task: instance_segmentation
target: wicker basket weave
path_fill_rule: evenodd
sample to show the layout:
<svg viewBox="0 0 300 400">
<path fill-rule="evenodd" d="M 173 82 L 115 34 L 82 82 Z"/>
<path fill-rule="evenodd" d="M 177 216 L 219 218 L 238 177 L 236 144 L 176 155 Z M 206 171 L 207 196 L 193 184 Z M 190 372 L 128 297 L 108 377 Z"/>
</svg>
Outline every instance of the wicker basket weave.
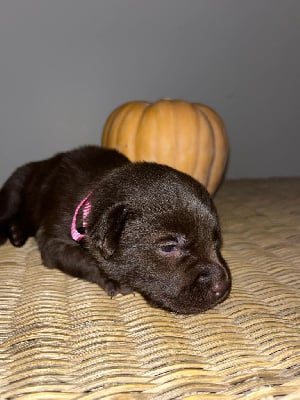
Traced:
<svg viewBox="0 0 300 400">
<path fill-rule="evenodd" d="M 233 290 L 229 299 L 212 310 L 196 316 L 180 316 L 149 307 L 140 295 L 118 296 L 112 300 L 97 286 L 68 276 L 56 270 L 48 270 L 41 263 L 39 252 L 33 239 L 19 250 L 7 244 L 0 248 L 0 399 L 90 400 L 107 399 L 122 400 L 126 399 L 189 400 L 206 399 L 223 400 L 246 399 L 253 400 L 270 399 L 300 400 L 300 179 L 252 180 L 226 182 L 218 194 L 216 200 L 224 232 L 224 255 L 231 267 L 233 278 Z"/>
</svg>

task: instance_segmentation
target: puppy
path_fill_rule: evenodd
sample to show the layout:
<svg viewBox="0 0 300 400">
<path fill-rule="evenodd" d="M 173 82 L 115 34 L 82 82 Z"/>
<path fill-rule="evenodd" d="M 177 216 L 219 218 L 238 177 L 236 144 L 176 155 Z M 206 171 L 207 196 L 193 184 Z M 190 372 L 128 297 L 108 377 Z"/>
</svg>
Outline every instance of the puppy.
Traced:
<svg viewBox="0 0 300 400">
<path fill-rule="evenodd" d="M 58 268 L 68 274 L 99 284 L 110 296 L 138 291 L 151 305 L 178 313 L 191 314 L 205 311 L 224 300 L 230 292 L 231 278 L 228 266 L 220 254 L 221 234 L 216 210 L 205 188 L 190 176 L 163 165 L 143 162 L 132 163 L 124 156 L 116 151 L 92 146 L 86 146 L 72 151 L 58 154 L 47 160 L 29 163 L 17 169 L 0 190 L 0 244 L 8 238 L 14 246 L 22 246 L 29 236 L 35 236 L 44 264 L 51 268 Z"/>
</svg>

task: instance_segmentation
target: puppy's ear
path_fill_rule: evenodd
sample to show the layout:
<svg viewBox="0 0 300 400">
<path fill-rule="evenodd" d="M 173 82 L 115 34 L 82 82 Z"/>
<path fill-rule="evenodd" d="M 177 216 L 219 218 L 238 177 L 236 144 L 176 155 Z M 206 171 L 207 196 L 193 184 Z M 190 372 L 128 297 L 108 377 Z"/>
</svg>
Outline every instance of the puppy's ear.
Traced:
<svg viewBox="0 0 300 400">
<path fill-rule="evenodd" d="M 115 204 L 106 211 L 103 216 L 98 227 L 97 237 L 97 241 L 98 247 L 103 257 L 107 259 L 111 257 L 115 251 L 118 245 L 120 236 L 124 227 L 126 220 L 128 212 L 124 204 Z"/>
</svg>

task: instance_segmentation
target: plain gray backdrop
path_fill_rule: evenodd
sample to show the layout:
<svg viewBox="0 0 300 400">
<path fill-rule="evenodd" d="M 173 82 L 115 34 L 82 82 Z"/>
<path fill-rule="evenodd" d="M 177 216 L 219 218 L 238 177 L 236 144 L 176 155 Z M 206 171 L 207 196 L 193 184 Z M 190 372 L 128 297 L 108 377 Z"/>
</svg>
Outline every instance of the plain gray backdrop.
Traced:
<svg viewBox="0 0 300 400">
<path fill-rule="evenodd" d="M 58 151 L 69 149 L 85 143 L 100 143 L 101 130 L 108 115 L 118 105 L 126 101 L 138 99 L 152 101 L 165 97 L 205 103 L 216 109 L 226 122 L 231 146 L 231 155 L 227 174 L 227 178 L 283 176 L 300 175 L 300 0 L 44 0 L 0 0 L 0 185 L 19 164 L 47 157 Z"/>
</svg>

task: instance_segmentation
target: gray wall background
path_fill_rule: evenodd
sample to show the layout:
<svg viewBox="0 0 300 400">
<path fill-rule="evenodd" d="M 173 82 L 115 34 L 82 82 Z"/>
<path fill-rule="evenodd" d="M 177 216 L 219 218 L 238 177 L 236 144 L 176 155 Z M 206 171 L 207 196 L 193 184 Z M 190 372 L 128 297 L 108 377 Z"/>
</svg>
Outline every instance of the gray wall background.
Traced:
<svg viewBox="0 0 300 400">
<path fill-rule="evenodd" d="M 294 0 L 42 0 L 0 0 L 0 185 L 19 164 L 49 156 L 56 152 L 87 143 L 99 143 L 101 130 L 110 111 L 122 102 L 135 99 L 155 100 L 163 97 L 180 98 L 190 101 L 203 102 L 215 108 L 226 122 L 231 145 L 231 155 L 227 176 L 231 178 L 300 175 L 300 109 L 300 0 Z"/>
</svg>

